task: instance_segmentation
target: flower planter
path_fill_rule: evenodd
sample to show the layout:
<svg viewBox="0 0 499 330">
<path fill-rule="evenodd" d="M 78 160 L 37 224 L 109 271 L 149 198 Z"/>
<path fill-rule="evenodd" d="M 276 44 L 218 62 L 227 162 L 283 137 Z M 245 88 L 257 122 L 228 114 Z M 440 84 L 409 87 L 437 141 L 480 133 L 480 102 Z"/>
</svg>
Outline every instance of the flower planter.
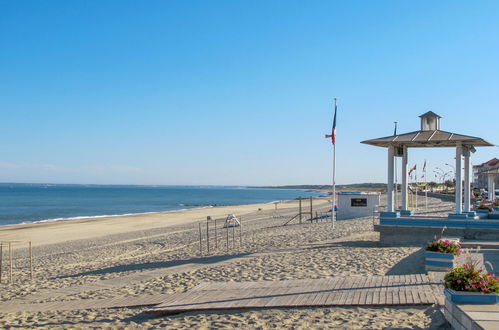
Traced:
<svg viewBox="0 0 499 330">
<path fill-rule="evenodd" d="M 426 271 L 449 271 L 454 265 L 455 256 L 451 253 L 445 253 L 429 251 L 425 251 L 425 265 Z"/>
<path fill-rule="evenodd" d="M 474 292 L 456 291 L 445 288 L 444 292 L 446 299 L 450 301 L 455 303 L 470 304 L 499 304 L 499 295 L 496 293 L 486 293 Z"/>
</svg>

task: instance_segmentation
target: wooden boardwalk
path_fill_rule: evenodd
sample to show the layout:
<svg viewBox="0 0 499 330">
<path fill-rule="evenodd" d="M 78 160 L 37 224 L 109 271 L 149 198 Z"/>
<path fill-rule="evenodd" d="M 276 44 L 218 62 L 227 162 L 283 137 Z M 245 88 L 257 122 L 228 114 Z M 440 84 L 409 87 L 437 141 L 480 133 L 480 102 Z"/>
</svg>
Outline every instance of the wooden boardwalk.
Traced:
<svg viewBox="0 0 499 330">
<path fill-rule="evenodd" d="M 229 309 L 262 308 L 277 308 L 335 306 L 363 306 L 443 304 L 443 298 L 441 282 L 436 282 L 426 275 L 420 274 L 415 275 L 356 277 L 338 277 L 322 279 L 243 282 L 206 282 L 199 285 L 188 292 L 173 294 L 160 304 L 147 310 L 146 313 L 159 314 L 173 314 L 191 311 Z"/>
<path fill-rule="evenodd" d="M 205 310 L 259 308 L 277 308 L 333 306 L 359 306 L 443 304 L 443 298 L 441 282 L 423 274 L 413 275 L 358 277 L 335 277 L 322 279 L 244 282 L 204 282 L 184 293 L 170 294 L 144 295 L 132 297 L 122 297 L 99 299 L 83 299 L 38 303 L 17 301 L 0 303 L 0 313 L 8 313 L 24 311 L 55 311 L 148 306 L 152 307 L 146 312 L 157 314 L 172 314 L 190 311 Z"/>
<path fill-rule="evenodd" d="M 152 306 L 156 305 L 160 303 L 170 296 L 166 294 L 159 294 L 157 295 L 146 295 L 131 297 L 122 297 L 98 299 L 84 299 L 38 303 L 33 303 L 5 302 L 0 304 L 0 313 L 33 312 L 62 311 L 66 311 L 92 309 L 137 307 Z"/>
</svg>

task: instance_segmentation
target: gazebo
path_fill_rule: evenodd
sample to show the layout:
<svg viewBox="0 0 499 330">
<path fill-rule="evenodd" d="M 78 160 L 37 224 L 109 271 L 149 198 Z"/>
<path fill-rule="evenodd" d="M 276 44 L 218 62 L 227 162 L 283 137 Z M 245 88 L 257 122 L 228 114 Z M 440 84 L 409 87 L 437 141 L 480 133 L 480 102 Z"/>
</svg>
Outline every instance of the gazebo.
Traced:
<svg viewBox="0 0 499 330">
<path fill-rule="evenodd" d="M 452 147 L 456 149 L 455 166 L 455 212 L 448 215 L 448 219 L 461 219 L 474 218 L 475 214 L 471 211 L 470 190 L 470 154 L 476 152 L 475 147 L 489 147 L 494 145 L 481 138 L 460 134 L 444 131 L 440 129 L 440 125 L 441 117 L 433 112 L 430 111 L 420 116 L 421 120 L 421 125 L 420 130 L 402 134 L 384 137 L 363 141 L 360 143 L 381 147 L 388 148 L 387 212 L 383 212 L 382 217 L 388 217 L 397 218 L 401 216 L 409 216 L 413 214 L 408 208 L 408 184 L 407 180 L 408 172 L 408 148 L 431 148 Z M 402 206 L 401 210 L 394 210 L 394 163 L 395 157 L 402 157 Z M 464 204 L 463 206 L 462 167 L 462 163 L 464 159 Z"/>
</svg>

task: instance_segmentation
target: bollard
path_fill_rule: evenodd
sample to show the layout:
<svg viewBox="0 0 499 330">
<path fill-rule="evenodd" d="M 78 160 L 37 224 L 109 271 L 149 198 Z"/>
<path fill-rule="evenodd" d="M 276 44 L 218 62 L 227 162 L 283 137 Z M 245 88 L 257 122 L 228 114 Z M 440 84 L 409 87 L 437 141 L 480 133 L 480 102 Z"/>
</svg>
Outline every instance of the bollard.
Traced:
<svg viewBox="0 0 499 330">
<path fill-rule="evenodd" d="M 210 249 L 209 232 L 209 223 L 208 221 L 210 217 L 207 217 L 206 227 L 207 231 L 206 235 L 207 239 L 207 252 L 208 254 L 210 253 Z"/>
<path fill-rule="evenodd" d="M 218 241 L 217 226 L 217 221 L 215 218 L 214 222 L 215 226 L 215 246 L 217 250 L 218 248 Z"/>
<path fill-rule="evenodd" d="M 2 281 L 2 266 L 3 250 L 3 243 L 0 243 L 0 284 Z"/>
<path fill-rule="evenodd" d="M 310 220 L 311 218 L 310 222 L 312 222 L 313 214 L 313 204 L 312 197 L 310 197 Z"/>
<path fill-rule="evenodd" d="M 232 227 L 232 248 L 234 249 L 235 247 L 235 221 Z"/>
<path fill-rule="evenodd" d="M 12 276 L 13 266 L 12 254 L 12 250 L 11 245 L 12 245 L 9 241 L 9 254 L 10 268 L 9 277 L 9 281 L 11 284 L 13 280 Z"/>
<path fill-rule="evenodd" d="M 30 273 L 30 279 L 33 280 L 33 267 L 32 250 L 32 244 L 30 240 L 29 243 L 29 257 Z"/>
<path fill-rule="evenodd" d="M 299 222 L 301 225 L 302 221 L 302 200 L 300 196 L 299 198 Z"/>
<path fill-rule="evenodd" d="M 198 223 L 199 227 L 199 242 L 200 254 L 202 257 L 202 233 L 201 224 L 200 222 Z"/>
</svg>

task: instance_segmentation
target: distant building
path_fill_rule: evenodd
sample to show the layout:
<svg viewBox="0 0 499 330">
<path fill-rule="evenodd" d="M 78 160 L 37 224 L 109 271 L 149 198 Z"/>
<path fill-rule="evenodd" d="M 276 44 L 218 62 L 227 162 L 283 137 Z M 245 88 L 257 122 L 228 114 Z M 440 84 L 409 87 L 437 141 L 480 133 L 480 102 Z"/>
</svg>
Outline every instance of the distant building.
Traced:
<svg viewBox="0 0 499 330">
<path fill-rule="evenodd" d="M 473 183 L 474 187 L 479 189 L 483 188 L 488 190 L 488 184 L 487 175 L 484 175 L 485 172 L 499 168 L 499 159 L 495 158 L 479 165 L 473 165 Z M 495 180 L 496 188 L 499 184 L 499 175 Z"/>
</svg>

